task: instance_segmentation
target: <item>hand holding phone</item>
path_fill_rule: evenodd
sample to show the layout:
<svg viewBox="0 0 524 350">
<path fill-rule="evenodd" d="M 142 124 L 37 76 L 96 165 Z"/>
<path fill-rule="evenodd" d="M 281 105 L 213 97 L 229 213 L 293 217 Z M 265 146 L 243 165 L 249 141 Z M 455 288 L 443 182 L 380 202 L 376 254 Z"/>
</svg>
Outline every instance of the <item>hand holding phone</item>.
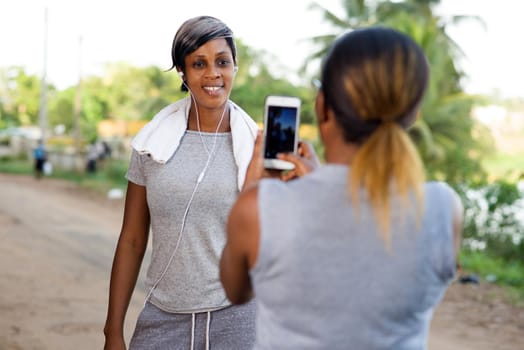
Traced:
<svg viewBox="0 0 524 350">
<path fill-rule="evenodd" d="M 290 96 L 279 96 L 271 95 L 266 97 L 265 103 L 264 120 L 264 166 L 269 169 L 290 170 L 294 169 L 294 164 L 277 158 L 278 153 L 296 153 L 298 145 L 298 136 L 300 117 L 300 110 L 301 102 L 299 98 Z"/>
<path fill-rule="evenodd" d="M 320 161 L 313 147 L 309 142 L 303 141 L 299 141 L 298 145 L 298 149 L 296 154 L 292 153 L 281 154 L 281 159 L 289 161 L 295 165 L 294 169 L 283 173 L 280 176 L 280 180 L 287 181 L 292 179 L 301 177 L 313 171 L 320 166 Z"/>
</svg>

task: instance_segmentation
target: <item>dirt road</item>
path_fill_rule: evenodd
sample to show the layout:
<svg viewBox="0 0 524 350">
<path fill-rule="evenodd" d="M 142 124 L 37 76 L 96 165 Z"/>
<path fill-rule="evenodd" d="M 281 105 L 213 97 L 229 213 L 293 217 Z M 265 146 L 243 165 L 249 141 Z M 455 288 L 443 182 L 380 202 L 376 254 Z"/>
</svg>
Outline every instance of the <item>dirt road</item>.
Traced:
<svg viewBox="0 0 524 350">
<path fill-rule="evenodd" d="M 0 350 L 85 350 L 102 349 L 103 341 L 102 331 L 106 310 L 110 267 L 120 225 L 123 208 L 123 200 L 110 200 L 102 196 L 87 192 L 67 182 L 48 179 L 38 181 L 30 177 L 0 174 Z M 524 349 L 524 308 L 518 308 L 506 302 L 500 289 L 488 284 L 474 285 L 453 284 L 447 294 L 444 301 L 438 308 L 431 328 L 430 350 L 483 350 L 494 349 L 503 350 Z M 126 333 L 129 338 L 145 294 L 143 288 L 139 288 L 133 297 L 126 326 Z"/>
</svg>

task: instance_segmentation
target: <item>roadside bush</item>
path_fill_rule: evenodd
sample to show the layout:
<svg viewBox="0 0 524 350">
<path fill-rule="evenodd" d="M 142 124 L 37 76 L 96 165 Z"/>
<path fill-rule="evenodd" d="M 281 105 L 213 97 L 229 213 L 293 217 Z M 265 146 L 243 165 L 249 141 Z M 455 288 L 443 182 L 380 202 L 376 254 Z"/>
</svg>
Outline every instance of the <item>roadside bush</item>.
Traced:
<svg viewBox="0 0 524 350">
<path fill-rule="evenodd" d="M 460 263 L 464 269 L 481 275 L 499 284 L 516 288 L 521 296 L 524 297 L 524 191 L 520 189 L 518 184 L 499 180 L 492 183 L 458 188 L 458 192 L 461 196 L 465 207 L 465 219 L 463 235 L 463 245 L 460 256 Z"/>
<path fill-rule="evenodd" d="M 524 195 L 517 184 L 499 180 L 489 184 L 478 185 L 459 189 L 465 208 L 464 240 L 466 249 L 483 250 L 488 254 L 502 258 L 507 261 L 518 261 L 523 262 L 524 252 Z"/>
</svg>

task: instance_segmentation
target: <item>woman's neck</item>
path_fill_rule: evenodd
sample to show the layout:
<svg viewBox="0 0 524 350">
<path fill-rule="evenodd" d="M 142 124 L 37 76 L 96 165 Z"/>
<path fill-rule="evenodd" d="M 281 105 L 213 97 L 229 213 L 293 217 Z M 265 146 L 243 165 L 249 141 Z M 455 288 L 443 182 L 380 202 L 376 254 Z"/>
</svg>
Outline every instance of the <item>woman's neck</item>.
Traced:
<svg viewBox="0 0 524 350">
<path fill-rule="evenodd" d="M 326 163 L 342 164 L 347 165 L 351 165 L 355 155 L 358 150 L 359 146 L 353 143 L 347 143 L 340 140 L 331 140 L 331 142 L 325 142 L 325 155 Z"/>
<path fill-rule="evenodd" d="M 230 111 L 229 104 L 226 103 L 223 108 L 213 109 L 214 110 L 200 108 L 196 109 L 194 104 L 190 109 L 188 121 L 188 130 L 191 130 L 205 132 L 226 132 L 230 131 Z"/>
<path fill-rule="evenodd" d="M 349 165 L 351 164 L 360 145 L 353 143 L 349 143 L 344 140 L 344 135 L 334 118 L 329 118 L 329 119 L 319 124 L 319 129 L 321 140 L 324 145 L 325 159 L 326 163 L 331 163 Z"/>
</svg>

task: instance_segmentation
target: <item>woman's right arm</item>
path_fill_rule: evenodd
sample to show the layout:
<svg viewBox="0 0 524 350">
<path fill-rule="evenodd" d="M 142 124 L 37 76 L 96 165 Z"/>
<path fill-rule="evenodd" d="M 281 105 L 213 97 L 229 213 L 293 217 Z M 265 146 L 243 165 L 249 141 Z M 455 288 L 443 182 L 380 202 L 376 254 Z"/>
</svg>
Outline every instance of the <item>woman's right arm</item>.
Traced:
<svg viewBox="0 0 524 350">
<path fill-rule="evenodd" d="M 105 350 L 125 349 L 124 332 L 124 321 L 131 297 L 136 284 L 147 245 L 149 232 L 150 218 L 146 197 L 146 188 L 128 181 L 122 228 L 116 248 L 112 267 L 110 283 L 108 308 L 106 321 L 104 329 L 105 339 Z"/>
</svg>

